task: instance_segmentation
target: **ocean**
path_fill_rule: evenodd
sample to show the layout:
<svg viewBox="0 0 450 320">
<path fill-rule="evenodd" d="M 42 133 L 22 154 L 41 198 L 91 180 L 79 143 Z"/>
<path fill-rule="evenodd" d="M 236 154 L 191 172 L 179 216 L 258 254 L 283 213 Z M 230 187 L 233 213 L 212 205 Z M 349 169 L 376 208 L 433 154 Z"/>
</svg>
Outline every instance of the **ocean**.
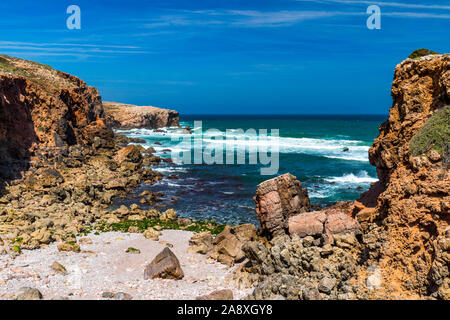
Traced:
<svg viewBox="0 0 450 320">
<path fill-rule="evenodd" d="M 224 133 L 228 128 L 235 136 L 237 148 L 249 147 L 249 142 L 239 129 L 256 129 L 279 130 L 279 171 L 272 175 L 261 175 L 260 169 L 269 165 L 249 164 L 248 158 L 245 164 L 165 164 L 152 168 L 167 176 L 163 180 L 152 186 L 143 186 L 136 191 L 135 195 L 146 189 L 165 194 L 163 205 L 175 209 L 180 216 L 200 220 L 213 220 L 226 224 L 257 223 L 257 219 L 253 199 L 258 183 L 288 172 L 296 176 L 308 190 L 312 205 L 323 206 L 345 200 L 355 200 L 377 180 L 375 167 L 371 166 L 368 159 L 368 151 L 378 133 L 378 126 L 388 117 L 381 115 L 216 115 L 183 115 L 180 120 L 181 125 L 197 129 L 192 136 L 196 141 L 202 140 L 203 143 L 221 143 L 198 133 L 199 128 L 194 128 L 194 121 L 202 121 L 202 132 L 214 128 Z M 158 130 L 141 129 L 123 130 L 117 131 L 130 137 L 145 139 L 145 147 L 152 146 L 160 157 L 170 157 L 172 152 L 190 152 L 192 146 L 184 145 L 180 148 L 180 138 L 186 136 L 174 128 Z M 252 145 L 270 147 L 272 140 L 251 141 Z M 117 204 L 128 203 L 133 200 L 121 200 Z"/>
</svg>

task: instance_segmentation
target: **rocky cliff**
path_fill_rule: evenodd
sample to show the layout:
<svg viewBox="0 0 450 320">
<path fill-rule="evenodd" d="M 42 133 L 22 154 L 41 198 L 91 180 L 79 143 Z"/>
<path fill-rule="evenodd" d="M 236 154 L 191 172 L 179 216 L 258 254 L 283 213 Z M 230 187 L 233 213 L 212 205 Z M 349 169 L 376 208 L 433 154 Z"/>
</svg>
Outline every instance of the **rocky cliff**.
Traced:
<svg viewBox="0 0 450 320">
<path fill-rule="evenodd" d="M 162 176 L 148 167 L 162 160 L 141 146 L 128 145 L 133 140 L 115 133 L 105 123 L 102 101 L 97 89 L 88 86 L 80 79 L 37 63 L 1 55 L 0 60 L 0 233 L 4 244 L 5 233 L 8 245 L 0 251 L 20 252 L 20 248 L 33 249 L 53 241 L 71 240 L 82 231 L 96 223 L 117 222 L 119 218 L 131 212 L 126 207 L 115 215 L 107 209 L 115 197 L 123 197 L 142 183 L 152 184 Z M 134 213 L 145 214 L 139 206 L 133 206 Z"/>
<path fill-rule="evenodd" d="M 450 138 L 450 120 L 448 110 L 450 103 L 450 55 L 436 55 L 413 59 L 407 59 L 396 67 L 392 90 L 393 103 L 388 120 L 380 126 L 380 133 L 369 152 L 370 161 L 377 169 L 380 182 L 361 197 L 361 202 L 370 208 L 361 207 L 357 202 L 356 216 L 361 223 L 367 222 L 366 238 L 371 259 L 380 265 L 386 284 L 387 294 L 410 295 L 422 296 L 431 294 L 444 299 L 450 299 L 449 259 L 450 239 L 450 179 L 448 166 Z M 421 135 L 426 138 L 420 140 L 423 145 L 418 147 L 415 139 Z M 442 124 L 435 126 L 432 122 Z"/>
<path fill-rule="evenodd" d="M 5 178 L 14 176 L 21 170 L 27 167 L 27 161 L 38 149 L 53 148 L 74 145 L 78 143 L 89 143 L 90 136 L 89 132 L 95 127 L 98 132 L 102 131 L 106 134 L 110 133 L 102 121 L 96 121 L 104 116 L 100 96 L 96 89 L 88 86 L 81 80 L 68 74 L 55 70 L 50 67 L 33 62 L 5 56 L 0 56 L 0 176 Z"/>
<path fill-rule="evenodd" d="M 450 55 L 433 55 L 404 61 L 396 67 L 392 89 L 393 103 L 388 120 L 380 126 L 380 132 L 369 152 L 370 161 L 377 169 L 379 180 L 358 201 L 339 203 L 320 211 L 307 212 L 307 193 L 293 176 L 287 175 L 266 181 L 259 186 L 255 198 L 257 213 L 261 223 L 261 234 L 272 235 L 269 245 L 253 242 L 246 244 L 243 249 L 252 266 L 246 270 L 262 277 L 250 298 L 259 299 L 282 297 L 290 299 L 398 299 L 425 298 L 450 299 L 450 214 L 450 185 L 449 166 L 450 126 Z"/>
<path fill-rule="evenodd" d="M 166 127 L 179 126 L 179 113 L 173 110 L 165 109 L 149 106 L 137 106 L 112 102 L 104 102 L 103 105 L 107 118 L 108 124 L 115 128 L 127 129 L 134 128 L 141 128 L 154 129 Z"/>
</svg>

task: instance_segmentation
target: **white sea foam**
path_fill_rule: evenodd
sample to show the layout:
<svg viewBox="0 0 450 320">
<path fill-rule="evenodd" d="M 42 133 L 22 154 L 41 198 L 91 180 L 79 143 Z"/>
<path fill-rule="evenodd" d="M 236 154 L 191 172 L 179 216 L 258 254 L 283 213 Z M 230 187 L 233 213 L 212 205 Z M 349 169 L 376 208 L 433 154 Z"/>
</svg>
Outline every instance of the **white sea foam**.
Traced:
<svg viewBox="0 0 450 320">
<path fill-rule="evenodd" d="M 172 166 L 170 167 L 152 167 L 152 170 L 157 172 L 164 173 L 170 173 L 168 174 L 175 173 L 183 173 L 187 172 L 186 168 L 180 167 L 176 167 Z"/>
<path fill-rule="evenodd" d="M 369 184 L 378 181 L 378 179 L 376 178 L 370 177 L 367 172 L 368 171 L 361 171 L 356 175 L 352 173 L 343 175 L 344 176 L 337 177 L 333 177 L 325 179 L 328 182 L 333 182 L 339 184 Z"/>
<path fill-rule="evenodd" d="M 153 146 L 158 153 L 161 153 L 163 149 L 169 149 L 176 153 L 190 151 L 198 141 L 202 139 L 203 146 L 216 147 L 222 146 L 225 152 L 226 148 L 243 151 L 248 150 L 252 151 L 257 148 L 267 148 L 266 150 L 271 151 L 273 147 L 277 145 L 280 153 L 294 153 L 315 155 L 330 158 L 351 161 L 361 161 L 368 162 L 368 154 L 369 146 L 363 145 L 363 141 L 344 139 L 297 138 L 285 137 L 260 137 L 243 134 L 241 130 L 236 129 L 232 129 L 227 132 L 227 137 L 223 132 L 218 140 L 207 136 L 201 136 L 195 133 L 191 135 L 185 134 L 172 128 L 156 129 L 142 129 L 116 130 L 118 132 L 134 138 L 151 138 L 143 146 Z M 192 136 L 192 143 L 181 143 L 181 137 Z M 153 142 L 156 137 L 163 146 L 155 146 Z M 173 138 L 179 138 L 174 141 L 166 141 Z M 348 148 L 348 151 L 343 152 L 344 148 Z"/>
</svg>

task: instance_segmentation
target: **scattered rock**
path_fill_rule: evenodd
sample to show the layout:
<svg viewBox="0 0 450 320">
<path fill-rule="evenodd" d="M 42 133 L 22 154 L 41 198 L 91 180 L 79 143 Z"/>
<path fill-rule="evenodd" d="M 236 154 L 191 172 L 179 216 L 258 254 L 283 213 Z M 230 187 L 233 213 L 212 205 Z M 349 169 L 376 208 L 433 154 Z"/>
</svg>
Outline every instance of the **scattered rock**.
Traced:
<svg viewBox="0 0 450 320">
<path fill-rule="evenodd" d="M 254 225 L 247 224 L 245 225 L 239 225 L 234 227 L 226 226 L 224 230 L 213 239 L 213 247 L 209 255 L 209 257 L 229 266 L 234 265 L 234 263 L 239 262 L 245 257 L 245 255 L 242 249 L 243 245 L 248 241 L 254 240 L 257 238 L 256 233 L 256 229 Z"/>
<path fill-rule="evenodd" d="M 19 290 L 16 294 L 15 300 L 41 300 L 44 298 L 43 297 L 40 291 L 34 288 L 28 287 L 23 287 L 19 289 Z"/>
<path fill-rule="evenodd" d="M 83 244 L 91 244 L 94 242 L 89 238 L 80 238 L 79 240 L 78 238 L 78 243 Z"/>
<path fill-rule="evenodd" d="M 179 262 L 179 261 L 175 255 L 170 249 L 166 247 L 162 252 L 157 255 L 151 263 L 146 266 L 144 273 L 144 280 L 159 278 L 166 279 L 173 279 L 178 280 L 184 278 L 184 273 Z"/>
<path fill-rule="evenodd" d="M 56 261 L 49 267 L 53 270 L 58 273 L 65 275 L 69 274 L 68 273 L 65 267 Z"/>
<path fill-rule="evenodd" d="M 118 292 L 113 295 L 113 299 L 118 300 L 132 300 L 133 298 L 130 294 L 122 292 Z"/>
<path fill-rule="evenodd" d="M 332 289 L 335 287 L 336 283 L 336 279 L 327 277 L 324 277 L 319 283 L 318 290 L 326 294 L 330 294 Z"/>
<path fill-rule="evenodd" d="M 58 250 L 61 251 L 65 251 L 80 252 L 80 247 L 78 244 L 70 242 L 66 242 L 58 245 Z"/>
<path fill-rule="evenodd" d="M 207 252 L 210 251 L 212 247 L 212 243 L 213 239 L 210 231 L 205 231 L 207 232 L 202 232 L 193 236 L 189 241 L 190 247 L 187 249 L 191 252 L 193 252 L 203 254 L 209 253 Z"/>
<path fill-rule="evenodd" d="M 173 209 L 168 209 L 161 214 L 160 219 L 160 220 L 165 221 L 172 221 L 176 220 L 178 216 L 175 210 Z"/>
<path fill-rule="evenodd" d="M 234 299 L 233 292 L 232 290 L 227 289 L 225 290 L 221 290 L 215 291 L 207 295 L 198 297 L 197 296 L 196 300 L 232 300 Z"/>
<path fill-rule="evenodd" d="M 378 289 L 381 287 L 382 281 L 382 275 L 380 269 L 376 266 L 371 266 L 367 269 L 368 275 L 366 282 L 368 288 L 373 290 L 374 289 Z"/>
<path fill-rule="evenodd" d="M 158 241 L 161 234 L 161 232 L 152 227 L 148 227 L 143 233 L 143 236 L 148 239 L 155 240 L 153 241 Z"/>
</svg>

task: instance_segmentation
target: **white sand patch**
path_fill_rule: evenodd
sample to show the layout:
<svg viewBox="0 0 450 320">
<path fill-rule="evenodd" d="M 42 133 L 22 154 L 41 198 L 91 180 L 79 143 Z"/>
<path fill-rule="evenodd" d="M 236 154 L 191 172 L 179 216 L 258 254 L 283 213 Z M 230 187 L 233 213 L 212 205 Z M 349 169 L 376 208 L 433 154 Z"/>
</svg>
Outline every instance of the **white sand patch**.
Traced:
<svg viewBox="0 0 450 320">
<path fill-rule="evenodd" d="M 251 292 L 251 289 L 239 290 L 228 280 L 233 269 L 219 263 L 208 261 L 204 255 L 187 253 L 188 240 L 194 233 L 178 230 L 165 230 L 162 235 L 159 242 L 147 239 L 140 234 L 114 232 L 102 233 L 98 235 L 91 234 L 87 237 L 92 240 L 92 244 L 80 244 L 82 253 L 66 252 L 58 252 L 57 247 L 58 243 L 51 244 L 47 247 L 36 250 L 23 250 L 22 254 L 14 260 L 7 255 L 0 255 L 0 299 L 12 299 L 20 287 L 32 287 L 41 291 L 45 299 L 51 299 L 57 297 L 66 297 L 70 299 L 102 299 L 102 292 L 124 292 L 129 294 L 135 299 L 194 299 L 198 296 L 208 294 L 215 290 L 226 289 L 233 289 L 235 299 L 241 299 Z M 163 279 L 149 280 L 144 280 L 143 276 L 145 266 L 166 247 L 162 240 L 173 245 L 171 249 L 179 260 L 185 275 L 182 280 L 167 280 Z M 63 265 L 68 271 L 67 275 L 59 274 L 49 267 L 56 261 Z M 124 252 L 129 246 L 140 250 L 141 254 L 133 254 Z"/>
</svg>

